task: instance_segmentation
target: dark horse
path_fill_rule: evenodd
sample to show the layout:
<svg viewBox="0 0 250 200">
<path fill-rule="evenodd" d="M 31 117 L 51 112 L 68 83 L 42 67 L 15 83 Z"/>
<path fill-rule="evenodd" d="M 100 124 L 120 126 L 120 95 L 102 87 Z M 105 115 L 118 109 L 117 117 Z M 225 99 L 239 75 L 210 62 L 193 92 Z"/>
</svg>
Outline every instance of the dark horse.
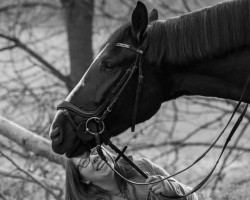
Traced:
<svg viewBox="0 0 250 200">
<path fill-rule="evenodd" d="M 136 118 L 136 124 L 147 120 L 157 112 L 162 103 L 186 95 L 197 95 L 237 100 L 240 96 L 250 71 L 250 0 L 237 0 L 222 3 L 178 17 L 165 20 L 158 20 L 158 14 L 155 9 L 148 15 L 147 9 L 143 3 L 139 2 L 133 12 L 130 23 L 119 28 L 110 36 L 97 57 L 77 85 L 68 96 L 65 101 L 87 113 L 91 118 L 91 113 L 96 117 L 103 114 L 103 105 L 107 106 L 113 94 L 113 89 L 117 86 L 129 67 L 134 63 L 141 66 L 141 71 L 144 78 L 138 102 L 138 108 Z M 53 150 L 59 154 L 64 154 L 68 157 L 78 156 L 96 145 L 93 137 L 84 142 L 84 132 L 80 133 L 70 122 L 74 121 L 75 125 L 86 124 L 87 118 L 69 108 L 70 121 L 65 114 L 64 108 L 57 111 L 51 128 L 50 135 Z M 103 137 L 112 137 L 121 133 L 130 127 L 133 114 L 138 84 L 138 77 L 139 69 L 137 68 L 116 102 L 112 110 L 103 121 L 106 130 L 99 135 Z M 243 99 L 244 102 L 250 102 L 250 92 L 248 88 Z M 132 49 L 120 47 L 118 43 L 130 45 Z M 142 55 L 138 52 L 143 49 Z M 139 61 L 134 61 L 139 56 Z"/>
</svg>

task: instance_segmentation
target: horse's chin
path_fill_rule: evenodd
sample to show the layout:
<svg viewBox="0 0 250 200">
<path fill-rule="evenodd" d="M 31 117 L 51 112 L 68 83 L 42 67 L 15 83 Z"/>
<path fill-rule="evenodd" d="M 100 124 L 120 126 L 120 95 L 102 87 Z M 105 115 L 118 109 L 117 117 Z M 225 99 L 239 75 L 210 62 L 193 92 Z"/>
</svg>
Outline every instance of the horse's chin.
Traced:
<svg viewBox="0 0 250 200">
<path fill-rule="evenodd" d="M 81 147 L 78 148 L 74 150 L 71 149 L 65 153 L 65 156 L 68 158 L 78 157 L 82 155 L 86 152 L 89 152 L 90 150 L 81 146 Z"/>
<path fill-rule="evenodd" d="M 66 152 L 64 148 L 61 148 L 56 145 L 52 142 L 52 150 L 57 154 L 62 155 Z"/>
<path fill-rule="evenodd" d="M 89 152 L 90 150 L 90 146 L 87 144 L 82 143 L 80 139 L 76 137 L 72 142 L 68 143 L 65 142 L 59 145 L 58 145 L 52 141 L 52 148 L 54 152 L 61 155 L 66 154 L 64 155 L 68 158 L 77 157 L 82 155 L 86 152 Z"/>
<path fill-rule="evenodd" d="M 68 158 L 78 157 L 82 155 L 86 152 L 90 152 L 90 150 L 89 146 L 83 143 L 78 139 L 77 139 L 70 148 L 67 148 L 69 149 L 65 152 L 65 156 Z"/>
</svg>

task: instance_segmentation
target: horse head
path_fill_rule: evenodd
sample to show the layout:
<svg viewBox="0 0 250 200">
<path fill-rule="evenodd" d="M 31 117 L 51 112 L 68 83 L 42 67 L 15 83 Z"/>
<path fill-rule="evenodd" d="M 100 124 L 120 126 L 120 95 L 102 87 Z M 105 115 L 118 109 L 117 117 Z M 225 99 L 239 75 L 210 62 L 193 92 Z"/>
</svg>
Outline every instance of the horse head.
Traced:
<svg viewBox="0 0 250 200">
<path fill-rule="evenodd" d="M 160 80 L 161 73 L 155 65 L 149 62 L 147 51 L 147 33 L 153 21 L 157 20 L 158 14 L 155 9 L 148 15 L 147 9 L 143 3 L 138 2 L 132 14 L 131 23 L 125 25 L 117 29 L 109 38 L 102 48 L 100 52 L 81 79 L 62 104 L 56 114 L 50 129 L 50 137 L 52 141 L 52 147 L 55 152 L 59 154 L 64 154 L 68 157 L 78 156 L 96 145 L 94 136 L 86 132 L 86 128 L 92 133 L 101 130 L 100 137 L 111 137 L 120 134 L 131 126 L 132 115 L 137 117 L 135 123 L 139 123 L 148 119 L 157 112 L 162 102 L 163 96 L 162 86 Z M 142 74 L 144 78 L 140 95 L 136 95 L 139 80 Z M 138 104 L 134 107 L 137 97 Z"/>
</svg>

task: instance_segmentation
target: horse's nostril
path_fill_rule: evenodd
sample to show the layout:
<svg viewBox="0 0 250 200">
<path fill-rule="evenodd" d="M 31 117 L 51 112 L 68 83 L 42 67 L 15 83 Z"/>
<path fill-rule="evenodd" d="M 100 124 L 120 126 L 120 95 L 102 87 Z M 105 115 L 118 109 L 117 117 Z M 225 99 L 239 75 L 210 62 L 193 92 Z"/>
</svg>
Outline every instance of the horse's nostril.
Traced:
<svg viewBox="0 0 250 200">
<path fill-rule="evenodd" d="M 59 127 L 55 127 L 55 128 L 51 130 L 50 135 L 51 140 L 59 139 L 60 135 L 60 131 Z"/>
</svg>

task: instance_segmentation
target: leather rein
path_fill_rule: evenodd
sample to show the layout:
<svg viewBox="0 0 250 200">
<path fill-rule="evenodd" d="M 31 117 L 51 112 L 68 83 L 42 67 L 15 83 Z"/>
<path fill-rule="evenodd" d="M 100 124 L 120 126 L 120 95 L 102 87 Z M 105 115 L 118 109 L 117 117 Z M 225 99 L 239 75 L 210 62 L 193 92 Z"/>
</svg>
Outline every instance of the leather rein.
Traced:
<svg viewBox="0 0 250 200">
<path fill-rule="evenodd" d="M 100 136 L 105 130 L 105 125 L 103 120 L 106 118 L 109 113 L 111 113 L 114 106 L 116 104 L 131 78 L 134 74 L 137 68 L 138 70 L 138 81 L 136 93 L 136 97 L 134 106 L 133 110 L 131 127 L 132 133 L 135 127 L 138 104 L 143 81 L 142 69 L 141 64 L 141 58 L 143 54 L 147 47 L 141 48 L 135 48 L 129 45 L 121 43 L 117 43 L 115 44 L 107 44 L 108 46 L 111 45 L 118 47 L 125 48 L 132 51 L 136 53 L 136 58 L 135 60 L 122 77 L 103 104 L 94 111 L 85 111 L 81 109 L 67 101 L 64 101 L 57 106 L 57 110 L 63 110 L 64 115 L 67 117 L 72 126 L 77 132 L 78 136 L 80 135 L 84 135 L 83 140 L 81 136 L 80 138 L 85 143 L 95 138 L 97 151 L 100 156 L 111 168 L 116 173 L 127 182 L 137 185 L 145 185 L 154 184 L 163 181 L 179 174 L 185 171 L 193 166 L 205 156 L 209 152 L 219 139 L 222 135 L 230 123 L 236 112 L 240 106 L 248 84 L 250 78 L 248 77 L 238 103 L 233 112 L 228 122 L 223 130 L 209 148 L 200 156 L 189 166 L 178 172 L 174 174 L 157 181 L 149 183 L 137 183 L 129 180 L 124 177 L 111 167 L 103 153 L 101 146 Z M 185 197 L 199 190 L 208 180 L 214 171 L 223 153 L 236 130 L 240 124 L 247 110 L 248 104 L 246 104 L 242 112 L 237 121 L 234 125 L 225 143 L 216 163 L 208 175 L 196 186 L 190 191 L 184 195 L 180 195 L 173 197 L 168 196 L 161 194 L 159 195 L 169 198 L 176 199 Z M 135 165 L 124 153 L 127 147 L 126 147 L 121 151 L 110 141 L 110 137 L 103 140 L 105 144 L 110 146 L 118 155 L 114 162 L 117 162 L 121 156 L 125 161 L 126 161 L 141 174 L 145 178 L 149 177 Z M 70 115 L 69 111 L 74 113 L 82 117 L 83 121 L 78 126 L 75 122 Z M 91 123 L 97 124 L 97 131 L 92 131 L 89 125 Z"/>
</svg>

